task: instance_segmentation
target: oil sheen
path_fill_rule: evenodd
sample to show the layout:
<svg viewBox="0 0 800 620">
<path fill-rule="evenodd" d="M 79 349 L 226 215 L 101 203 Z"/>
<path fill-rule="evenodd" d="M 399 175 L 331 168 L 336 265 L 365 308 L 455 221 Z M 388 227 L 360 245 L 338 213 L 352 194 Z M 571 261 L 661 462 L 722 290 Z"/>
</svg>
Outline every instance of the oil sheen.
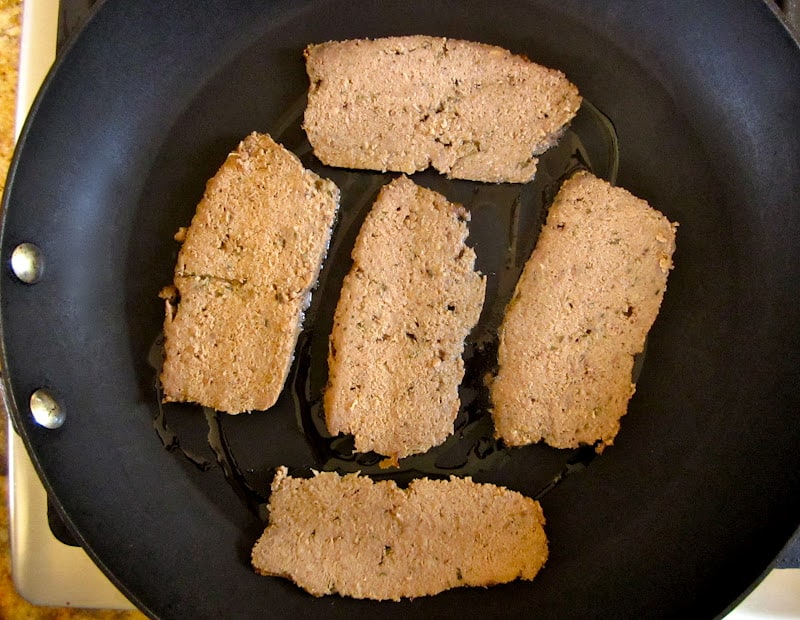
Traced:
<svg viewBox="0 0 800 620">
<path fill-rule="evenodd" d="M 466 341 L 464 350 L 465 374 L 460 390 L 461 405 L 451 437 L 426 453 L 402 459 L 398 468 L 382 469 L 383 455 L 354 452 L 352 436 L 330 436 L 326 429 L 321 396 L 327 381 L 328 342 L 340 287 L 351 265 L 350 252 L 362 223 L 381 187 L 397 174 L 329 168 L 318 163 L 300 126 L 305 101 L 301 98 L 271 128 L 271 136 L 298 155 L 306 167 L 335 182 L 341 191 L 341 205 L 328 252 L 304 320 L 289 378 L 277 403 L 268 411 L 232 416 L 190 404 L 161 403 L 158 379 L 163 351 L 162 335 L 155 339 L 149 362 L 156 372 L 156 396 L 160 404 L 153 423 L 162 444 L 181 458 L 187 458 L 201 470 L 220 469 L 238 497 L 247 507 L 262 517 L 275 467 L 286 464 L 294 475 L 310 475 L 311 471 L 361 472 L 377 479 L 390 477 L 402 485 L 419 476 L 467 475 L 486 482 L 502 482 L 502 472 L 526 468 L 526 488 L 516 489 L 534 496 L 543 495 L 569 474 L 579 471 L 593 458 L 593 450 L 555 450 L 542 445 L 510 450 L 494 439 L 486 380 L 495 371 L 498 328 L 524 265 L 533 250 L 549 206 L 564 179 L 582 168 L 615 183 L 619 156 L 616 135 L 611 121 L 586 100 L 557 146 L 542 154 L 534 180 L 525 184 L 490 184 L 448 179 L 431 170 L 413 175 L 413 180 L 465 206 L 471 215 L 467 244 L 476 249 L 476 268 L 487 277 L 486 301 L 478 323 Z"/>
</svg>

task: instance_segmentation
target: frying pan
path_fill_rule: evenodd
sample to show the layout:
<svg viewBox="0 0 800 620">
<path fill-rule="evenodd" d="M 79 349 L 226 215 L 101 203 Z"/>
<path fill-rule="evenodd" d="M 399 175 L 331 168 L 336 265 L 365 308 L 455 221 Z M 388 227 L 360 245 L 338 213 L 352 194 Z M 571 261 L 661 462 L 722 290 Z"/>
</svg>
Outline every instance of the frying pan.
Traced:
<svg viewBox="0 0 800 620">
<path fill-rule="evenodd" d="M 343 0 L 280 2 L 233 0 L 107 0 L 60 59 L 35 103 L 12 164 L 3 212 L 0 284 L 4 383 L 12 419 L 62 517 L 91 556 L 132 601 L 152 617 L 486 617 L 535 615 L 544 618 L 712 616 L 722 614 L 759 580 L 800 523 L 800 144 L 800 50 L 769 5 L 751 0 L 582 2 L 578 0 L 484 2 Z M 366 207 L 388 175 L 326 169 L 309 152 L 300 125 L 306 82 L 301 51 L 309 41 L 418 33 L 441 35 L 498 44 L 565 72 L 589 102 L 561 146 L 543 157 L 538 179 L 526 186 L 467 184 L 423 173 L 414 177 L 473 210 L 472 237 L 493 298 L 465 353 L 468 368 L 456 436 L 443 450 L 392 473 L 401 483 L 417 475 L 468 475 L 542 498 L 552 555 L 537 580 L 483 589 L 461 589 L 398 604 L 311 597 L 285 580 L 254 575 L 248 551 L 263 527 L 270 472 L 283 463 L 301 475 L 315 468 L 377 472 L 371 455 L 353 455 L 345 438 L 331 439 L 319 427 L 319 392 L 326 376 L 321 358 L 349 248 Z M 615 444 L 597 457 L 591 447 L 568 452 L 535 445 L 510 451 L 492 440 L 480 378 L 492 363 L 492 328 L 560 179 L 574 167 L 588 167 L 635 193 L 680 223 L 677 254 L 664 303 L 637 371 L 637 389 Z M 157 291 L 169 282 L 178 247 L 171 235 L 189 221 L 206 181 L 243 136 L 254 130 L 272 132 L 314 169 L 343 187 L 342 214 L 284 393 L 272 411 L 227 417 L 192 406 L 161 407 L 156 382 L 162 312 Z M 13 250 L 24 241 L 38 246 L 44 270 L 35 284 L 22 283 L 9 266 Z M 66 416 L 58 429 L 43 428 L 30 415 L 30 395 L 43 387 Z M 498 254 L 513 238 L 515 255 Z"/>
</svg>

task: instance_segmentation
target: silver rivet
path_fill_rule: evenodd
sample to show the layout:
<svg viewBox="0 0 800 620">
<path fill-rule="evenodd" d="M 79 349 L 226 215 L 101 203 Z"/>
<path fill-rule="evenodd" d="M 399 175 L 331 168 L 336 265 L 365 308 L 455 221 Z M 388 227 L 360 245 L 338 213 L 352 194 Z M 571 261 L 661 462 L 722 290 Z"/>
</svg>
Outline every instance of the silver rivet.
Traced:
<svg viewBox="0 0 800 620">
<path fill-rule="evenodd" d="M 40 249 L 35 245 L 31 243 L 22 243 L 15 248 L 11 256 L 11 267 L 12 271 L 17 278 L 23 282 L 29 284 L 34 284 L 40 279 L 43 269 L 43 259 Z"/>
<path fill-rule="evenodd" d="M 38 389 L 31 395 L 30 402 L 30 409 L 35 421 L 41 426 L 50 429 L 55 429 L 61 427 L 65 420 L 65 413 L 63 409 L 48 390 L 44 389 Z"/>
</svg>

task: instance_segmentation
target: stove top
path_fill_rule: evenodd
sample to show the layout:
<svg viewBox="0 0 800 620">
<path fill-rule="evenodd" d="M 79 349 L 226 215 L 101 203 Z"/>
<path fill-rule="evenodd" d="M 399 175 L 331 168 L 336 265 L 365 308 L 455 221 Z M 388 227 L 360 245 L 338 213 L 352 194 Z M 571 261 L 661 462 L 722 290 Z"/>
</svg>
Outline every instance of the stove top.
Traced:
<svg viewBox="0 0 800 620">
<path fill-rule="evenodd" d="M 133 609 L 132 605 L 91 561 L 53 509 L 29 459 L 22 441 L 13 429 L 9 420 L 9 462 L 12 572 L 17 590 L 33 604 L 98 608 Z M 24 0 L 17 120 L 18 133 L 38 89 L 57 53 L 82 26 L 98 0 Z M 778 558 L 775 569 L 726 619 L 731 620 L 800 619 L 800 528 Z M 800 33 L 800 0 L 780 0 L 773 5 L 785 12 L 788 23 Z"/>
</svg>

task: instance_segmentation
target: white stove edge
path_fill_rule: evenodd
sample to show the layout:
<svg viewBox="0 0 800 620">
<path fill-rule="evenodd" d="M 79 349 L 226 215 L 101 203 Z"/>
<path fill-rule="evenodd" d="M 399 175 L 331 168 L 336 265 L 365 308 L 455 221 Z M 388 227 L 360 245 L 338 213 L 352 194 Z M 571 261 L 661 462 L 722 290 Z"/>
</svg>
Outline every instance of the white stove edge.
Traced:
<svg viewBox="0 0 800 620">
<path fill-rule="evenodd" d="M 51 533 L 47 518 L 47 496 L 22 441 L 9 422 L 9 503 L 11 530 L 10 535 L 12 578 L 18 593 L 34 605 L 107 609 L 131 609 L 135 608 L 92 561 L 82 548 L 64 544 Z M 23 522 L 27 527 L 14 526 Z"/>
<path fill-rule="evenodd" d="M 63 544 L 51 533 L 46 516 L 46 494 L 39 480 L 22 441 L 9 422 L 9 503 L 12 523 L 11 536 L 12 573 L 15 586 L 21 595 L 35 605 L 128 609 L 135 608 L 105 576 L 82 549 Z M 18 136 L 34 98 L 55 57 L 58 20 L 58 3 L 51 0 L 24 0 L 16 122 L 16 132 Z M 774 569 L 739 606 L 726 616 L 724 620 L 800 620 L 800 569 Z M 30 528 L 14 527 L 14 523 L 28 523 Z M 24 494 L 17 493 L 17 489 L 26 489 Z M 64 584 L 54 589 L 53 584 Z"/>
</svg>

